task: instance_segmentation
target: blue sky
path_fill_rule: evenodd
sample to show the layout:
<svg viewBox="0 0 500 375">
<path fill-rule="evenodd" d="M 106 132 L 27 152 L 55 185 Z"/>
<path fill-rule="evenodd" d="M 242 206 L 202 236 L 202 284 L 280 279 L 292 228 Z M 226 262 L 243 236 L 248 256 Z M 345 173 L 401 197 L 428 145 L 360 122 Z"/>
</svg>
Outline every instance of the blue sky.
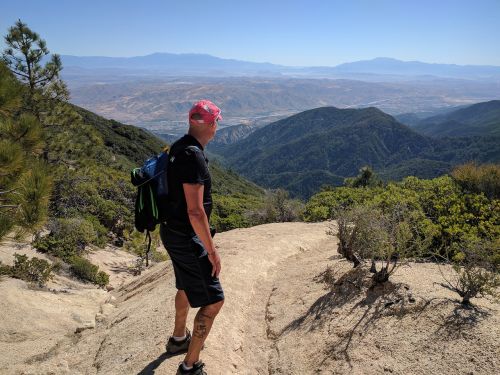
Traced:
<svg viewBox="0 0 500 375">
<path fill-rule="evenodd" d="M 70 55 L 135 56 L 158 52 L 187 53 L 206 53 L 219 57 L 296 66 L 331 66 L 346 62 L 383 57 L 439 63 L 500 65 L 500 0 L 398 0 L 323 0 L 282 1 L 278 0 L 254 1 L 144 0 L 26 0 L 20 1 L 0 0 L 0 30 L 4 36 L 8 28 L 19 18 L 45 39 L 51 52 Z"/>
</svg>

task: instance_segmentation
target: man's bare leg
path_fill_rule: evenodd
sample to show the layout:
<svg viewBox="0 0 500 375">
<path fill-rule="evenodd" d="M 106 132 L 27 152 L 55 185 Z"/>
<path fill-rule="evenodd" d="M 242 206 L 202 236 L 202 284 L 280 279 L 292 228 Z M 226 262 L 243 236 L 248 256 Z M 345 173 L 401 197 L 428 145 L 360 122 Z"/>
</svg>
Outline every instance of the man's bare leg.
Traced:
<svg viewBox="0 0 500 375">
<path fill-rule="evenodd" d="M 175 325 L 174 329 L 173 336 L 180 337 L 185 336 L 186 332 L 186 323 L 187 317 L 189 310 L 189 303 L 186 295 L 183 290 L 178 290 L 175 299 L 175 308 L 176 312 L 175 319 Z"/>
<path fill-rule="evenodd" d="M 193 366 L 194 363 L 198 361 L 201 349 L 205 340 L 209 333 L 215 318 L 219 312 L 224 302 L 224 300 L 216 303 L 200 308 L 195 318 L 192 339 L 188 349 L 184 362 L 188 367 Z"/>
</svg>

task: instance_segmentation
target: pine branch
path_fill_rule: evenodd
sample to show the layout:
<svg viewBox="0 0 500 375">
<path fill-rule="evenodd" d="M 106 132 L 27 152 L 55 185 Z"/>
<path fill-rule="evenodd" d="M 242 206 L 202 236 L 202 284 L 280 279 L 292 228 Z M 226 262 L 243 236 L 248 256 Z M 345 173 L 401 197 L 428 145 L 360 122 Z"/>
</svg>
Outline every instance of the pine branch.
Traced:
<svg viewBox="0 0 500 375">
<path fill-rule="evenodd" d="M 29 76 L 23 73 L 13 70 L 11 70 L 12 72 L 13 73 L 20 76 L 24 78 L 29 78 Z"/>
<path fill-rule="evenodd" d="M 40 79 L 35 81 L 35 84 L 38 85 L 38 84 L 50 81 L 50 78 L 44 77 Z"/>
</svg>

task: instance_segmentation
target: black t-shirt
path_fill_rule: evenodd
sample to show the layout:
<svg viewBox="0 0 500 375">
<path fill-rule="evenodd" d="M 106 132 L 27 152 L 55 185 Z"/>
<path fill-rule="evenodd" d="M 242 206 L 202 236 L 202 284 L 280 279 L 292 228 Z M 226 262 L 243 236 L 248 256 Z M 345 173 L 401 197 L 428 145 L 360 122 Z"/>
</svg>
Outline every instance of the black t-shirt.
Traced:
<svg viewBox="0 0 500 375">
<path fill-rule="evenodd" d="M 209 220 L 212 208 L 211 185 L 211 178 L 208 167 L 208 160 L 204 154 L 202 145 L 192 136 L 187 134 L 172 144 L 169 153 L 169 161 L 167 169 L 169 196 L 169 207 L 167 217 L 168 226 L 183 231 L 193 231 L 187 212 L 187 205 L 182 184 L 185 183 L 204 184 L 203 207 Z"/>
</svg>

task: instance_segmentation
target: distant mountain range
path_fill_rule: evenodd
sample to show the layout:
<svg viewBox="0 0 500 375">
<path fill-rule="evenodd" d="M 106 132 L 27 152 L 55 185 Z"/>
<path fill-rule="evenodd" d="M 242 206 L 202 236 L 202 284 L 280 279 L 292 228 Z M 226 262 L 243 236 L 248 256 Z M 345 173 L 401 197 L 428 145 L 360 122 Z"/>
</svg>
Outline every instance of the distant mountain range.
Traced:
<svg viewBox="0 0 500 375">
<path fill-rule="evenodd" d="M 409 175 L 425 178 L 435 177 L 449 171 L 453 165 L 473 160 L 480 162 L 500 162 L 500 137 L 480 137 L 435 139 L 418 133 L 377 108 L 353 109 L 340 109 L 333 107 L 325 107 L 306 111 L 271 124 L 257 130 L 238 142 L 224 146 L 220 145 L 209 145 L 208 150 L 217 153 L 223 157 L 227 165 L 260 185 L 273 188 L 282 187 L 288 189 L 292 194 L 306 198 L 318 191 L 322 184 L 341 185 L 345 177 L 356 175 L 360 167 L 369 165 L 386 180 L 392 179 L 397 180 Z"/>
<path fill-rule="evenodd" d="M 403 61 L 395 59 L 381 57 L 369 60 L 346 63 L 331 67 L 292 67 L 267 63 L 260 63 L 220 58 L 204 54 L 187 54 L 156 53 L 145 56 L 125 57 L 80 56 L 61 55 L 64 68 L 64 74 L 67 79 L 77 79 L 82 76 L 94 75 L 102 78 L 122 75 L 139 76 L 261 76 L 329 77 L 334 78 L 351 78 L 367 80 L 378 79 L 382 76 L 387 80 L 402 79 L 406 77 L 416 77 L 426 80 L 426 76 L 452 78 L 481 79 L 500 79 L 500 66 L 459 65 L 451 64 L 432 64 L 416 61 Z"/>
<path fill-rule="evenodd" d="M 152 74 L 157 74 L 162 71 L 168 75 L 198 75 L 212 74 L 221 75 L 230 74 L 245 75 L 251 73 L 260 73 L 265 74 L 270 72 L 277 73 L 285 67 L 268 63 L 259 63 L 220 58 L 204 54 L 185 54 L 155 53 L 146 56 L 126 57 L 80 56 L 61 55 L 63 66 L 70 68 L 76 67 L 78 68 L 99 70 L 102 69 L 112 73 L 115 68 L 119 70 L 115 72 L 121 74 L 129 72 L 138 71 L 150 72 Z"/>
<path fill-rule="evenodd" d="M 365 73 L 385 75 L 422 76 L 431 76 L 453 78 L 485 78 L 498 77 L 500 70 L 499 66 L 462 65 L 450 64 L 446 64 L 426 63 L 418 61 L 403 61 L 391 58 L 380 57 L 370 60 L 352 62 L 339 65 L 333 68 L 335 73 Z"/>
</svg>

